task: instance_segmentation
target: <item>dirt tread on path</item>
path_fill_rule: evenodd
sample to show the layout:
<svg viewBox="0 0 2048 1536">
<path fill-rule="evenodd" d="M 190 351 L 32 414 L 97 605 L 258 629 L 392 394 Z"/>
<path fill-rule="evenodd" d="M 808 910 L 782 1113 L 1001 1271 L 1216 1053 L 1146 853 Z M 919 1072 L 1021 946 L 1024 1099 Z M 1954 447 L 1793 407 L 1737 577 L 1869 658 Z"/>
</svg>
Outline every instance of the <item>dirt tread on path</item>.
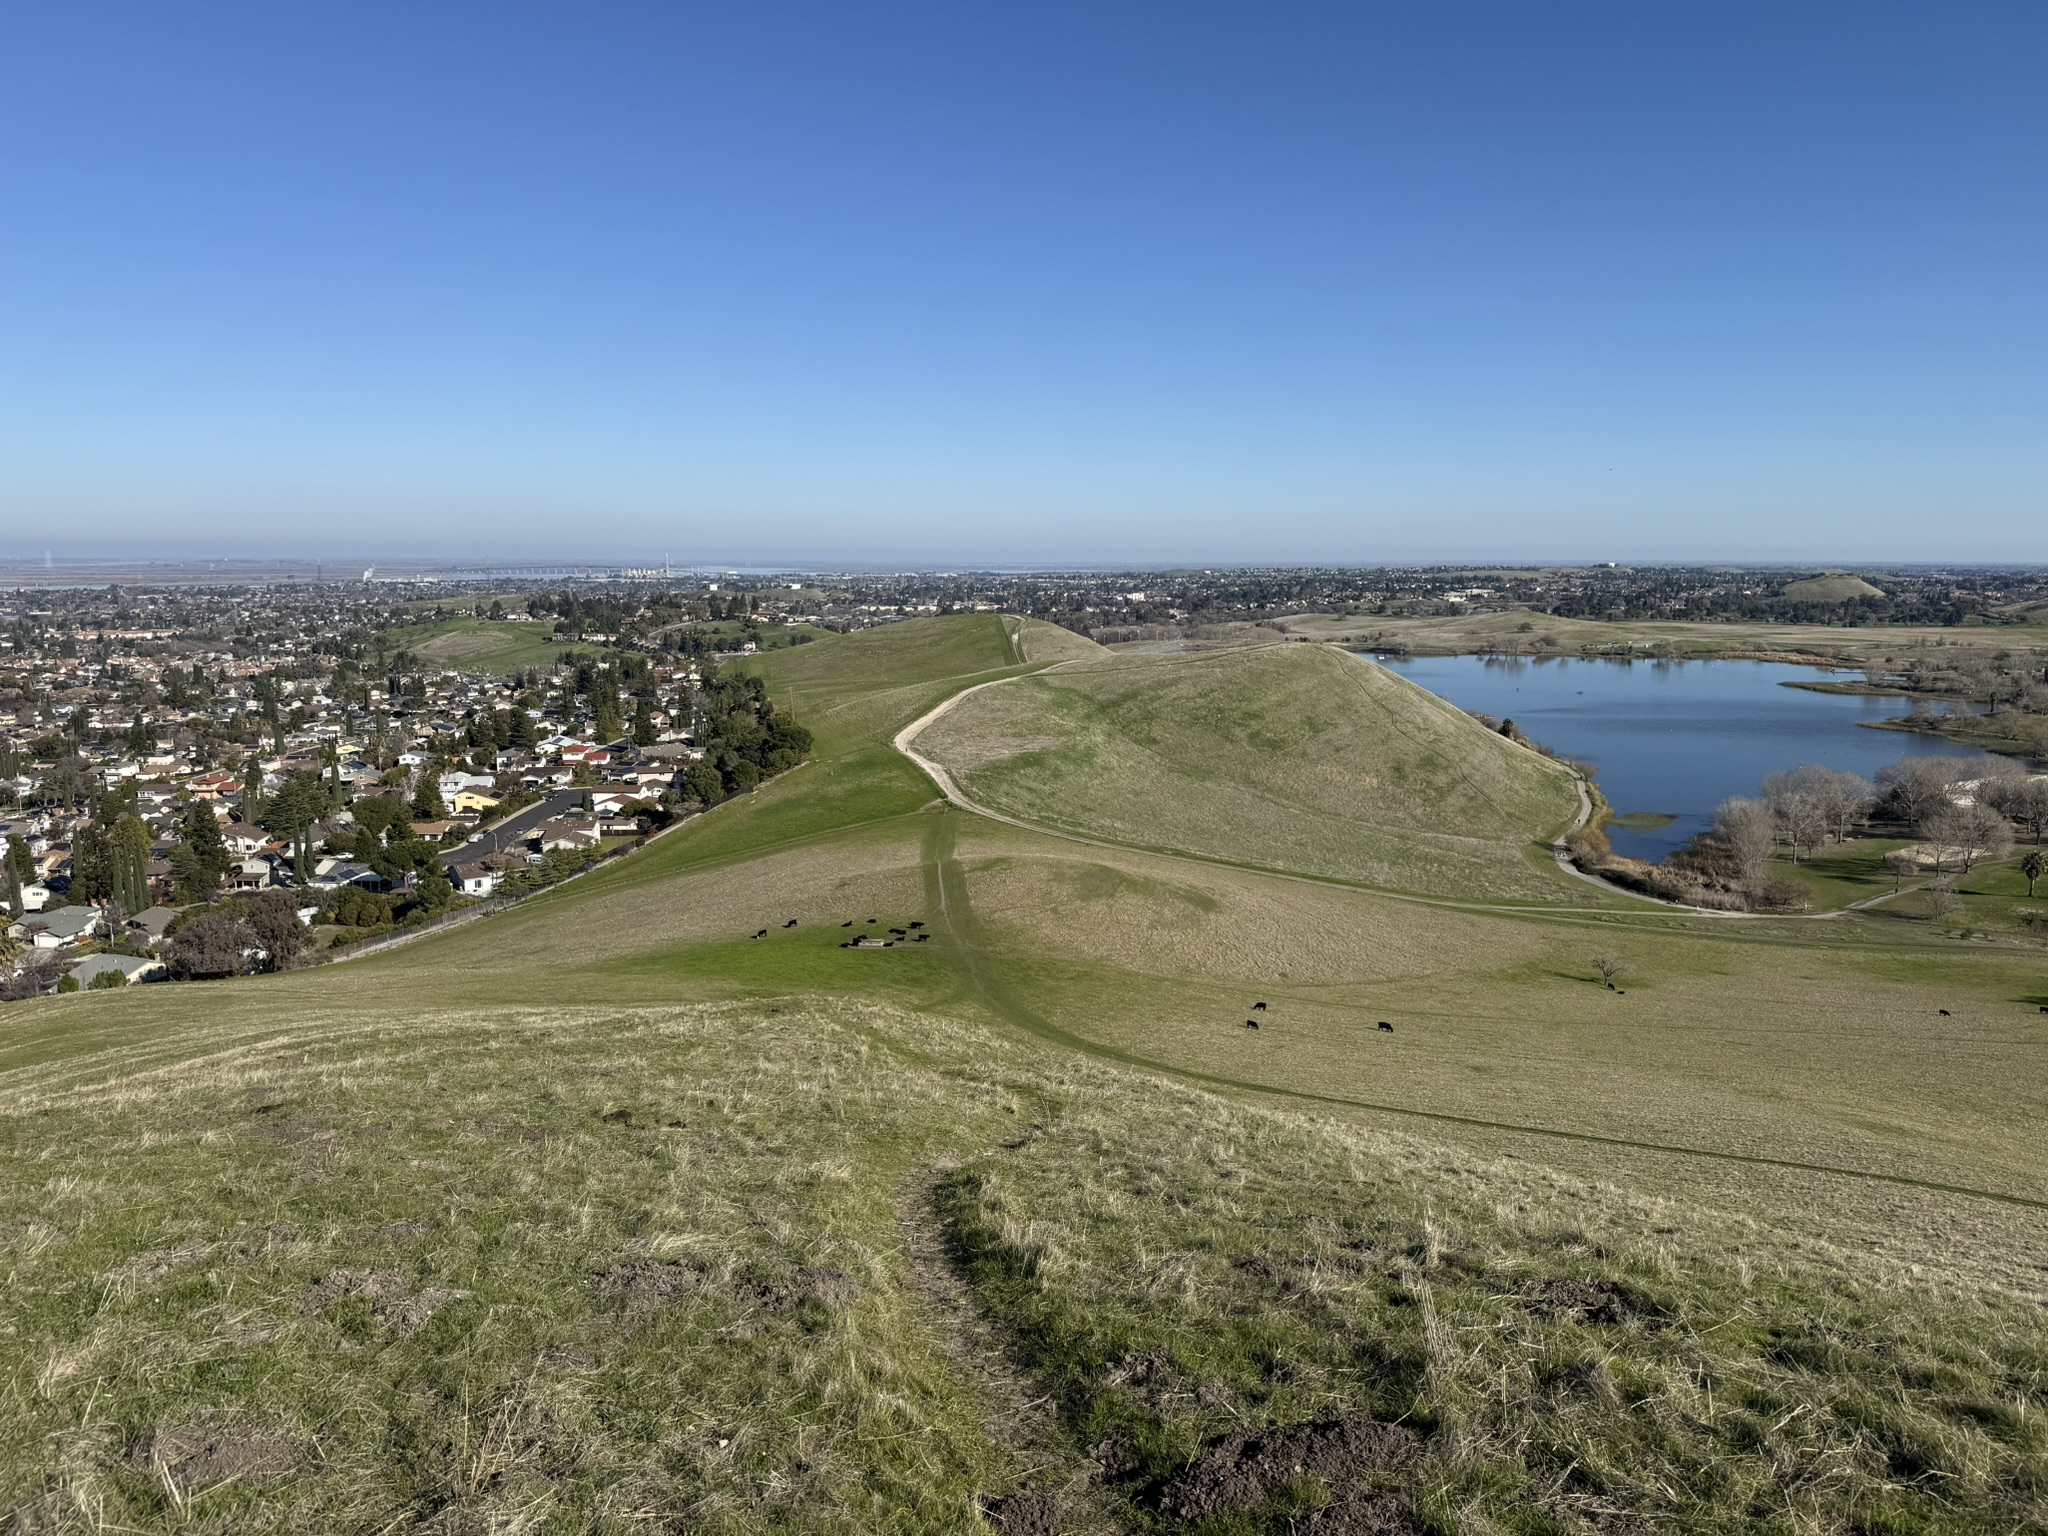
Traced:
<svg viewBox="0 0 2048 1536">
<path fill-rule="evenodd" d="M 958 1165 L 942 1162 L 915 1174 L 900 1187 L 895 1206 L 907 1281 L 922 1321 L 963 1371 L 978 1383 L 988 1409 L 983 1432 L 1032 1469 L 1026 1488 L 981 1499 L 982 1516 L 1001 1536 L 1105 1536 L 1122 1528 L 1103 1514 L 1092 1481 L 1097 1468 L 1063 1444 L 1052 1405 L 1013 1364 L 996 1332 L 978 1310 L 957 1263 L 950 1222 L 939 1202 L 940 1183 Z"/>
</svg>

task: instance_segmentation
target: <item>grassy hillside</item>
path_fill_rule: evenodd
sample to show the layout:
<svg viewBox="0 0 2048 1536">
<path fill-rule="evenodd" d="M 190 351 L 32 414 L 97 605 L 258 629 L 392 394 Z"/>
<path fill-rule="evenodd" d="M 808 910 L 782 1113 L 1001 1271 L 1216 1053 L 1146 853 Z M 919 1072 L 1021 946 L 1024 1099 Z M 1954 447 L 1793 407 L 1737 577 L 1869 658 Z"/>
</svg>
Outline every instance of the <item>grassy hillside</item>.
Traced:
<svg viewBox="0 0 2048 1536">
<path fill-rule="evenodd" d="M 960 688 L 1005 678 L 958 709 L 1125 663 L 1032 673 L 1061 639 L 991 615 L 840 636 L 752 662 L 820 736 L 814 761 L 619 863 L 482 922 L 354 963 L 274 977 L 53 998 L 0 1011 L 0 1512 L 18 1532 L 1185 1532 L 2048 1531 L 2048 1155 L 2039 1136 L 2048 997 L 2037 953 L 1943 943 L 1897 923 L 1710 922 L 1637 907 L 1473 911 L 1043 835 L 947 809 L 889 738 Z M 873 954 L 841 948 L 846 935 L 919 922 L 933 941 Z M 1616 994 L 1592 979 L 1599 951 L 1633 966 Z"/>
<path fill-rule="evenodd" d="M 1809 602 L 1838 603 L 1861 597 L 1884 596 L 1882 590 L 1864 579 L 1848 573 L 1832 573 L 1788 583 L 1780 594 L 1787 600 Z"/>
<path fill-rule="evenodd" d="M 1168 848 L 1253 865 L 1443 895 L 1563 899 L 1576 895 L 1526 856 L 1529 844 L 1557 837 L 1577 814 L 1578 795 L 1566 770 L 1486 730 L 1444 702 L 1376 666 L 1323 647 L 1270 646 L 1183 656 L 1115 656 L 1035 675 L 974 694 L 924 732 L 917 747 L 942 764 L 975 802 L 1032 823 L 1139 846 Z"/>
</svg>

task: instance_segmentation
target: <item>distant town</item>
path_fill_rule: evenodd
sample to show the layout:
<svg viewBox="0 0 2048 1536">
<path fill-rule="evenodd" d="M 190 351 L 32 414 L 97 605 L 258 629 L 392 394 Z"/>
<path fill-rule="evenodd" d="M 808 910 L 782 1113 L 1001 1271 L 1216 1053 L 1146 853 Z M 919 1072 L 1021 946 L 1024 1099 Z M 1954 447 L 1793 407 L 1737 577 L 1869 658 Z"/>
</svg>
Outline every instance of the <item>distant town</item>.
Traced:
<svg viewBox="0 0 2048 1536">
<path fill-rule="evenodd" d="M 174 579 L 98 582 L 80 568 L 42 567 L 47 583 L 0 593 L 0 817 L 8 924 L 0 949 L 0 997 L 287 968 L 346 954 L 563 881 L 803 761 L 811 736 L 731 660 L 838 632 L 945 613 L 1006 611 L 1049 620 L 1109 645 L 1198 641 L 1307 614 L 1387 621 L 1520 610 L 1537 644 L 1537 619 L 1924 625 L 1980 630 L 2039 623 L 2048 577 L 2036 570 L 1849 573 L 1658 568 L 1189 570 L 1140 572 L 677 575 L 664 568 L 521 573 L 305 579 L 297 567 L 263 567 L 263 578 L 223 582 L 218 564 Z"/>
</svg>

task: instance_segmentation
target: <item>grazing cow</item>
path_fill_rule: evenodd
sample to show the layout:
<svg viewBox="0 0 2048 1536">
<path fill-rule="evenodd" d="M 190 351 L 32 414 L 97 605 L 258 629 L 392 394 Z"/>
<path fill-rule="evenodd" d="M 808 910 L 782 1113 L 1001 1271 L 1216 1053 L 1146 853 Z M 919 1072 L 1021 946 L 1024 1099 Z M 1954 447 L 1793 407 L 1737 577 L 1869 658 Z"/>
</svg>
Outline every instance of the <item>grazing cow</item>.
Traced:
<svg viewBox="0 0 2048 1536">
<path fill-rule="evenodd" d="M 898 937 L 907 936 L 907 930 L 899 927 L 891 927 L 888 931 L 890 934 Z"/>
<path fill-rule="evenodd" d="M 913 930 L 920 929 L 926 926 L 924 922 L 920 921 L 913 921 L 908 924 L 909 928 Z"/>
<path fill-rule="evenodd" d="M 871 917 L 864 921 L 869 925 L 876 925 L 877 919 Z"/>
<path fill-rule="evenodd" d="M 1944 1008 L 1937 1011 L 1941 1017 L 1952 1017 L 1950 1010 Z"/>
<path fill-rule="evenodd" d="M 797 919 L 790 919 L 783 925 L 785 929 L 794 928 L 798 926 Z"/>
<path fill-rule="evenodd" d="M 767 936 L 769 930 L 765 929 L 759 931 L 752 936 L 755 940 Z"/>
<path fill-rule="evenodd" d="M 1250 1019 L 1245 1020 L 1245 1027 L 1256 1030 L 1261 1027 L 1256 1020 Z"/>
<path fill-rule="evenodd" d="M 2041 1014 L 2048 1014 L 2048 1005 L 2043 1005 L 2040 1009 Z"/>
<path fill-rule="evenodd" d="M 854 926 L 853 920 L 847 920 L 842 923 L 842 927 L 850 927 Z"/>
<path fill-rule="evenodd" d="M 1267 1011 L 1267 1004 L 1263 1001 L 1259 1001 L 1254 1003 L 1253 1007 L 1254 1011 Z"/>
<path fill-rule="evenodd" d="M 1378 1030 L 1386 1032 L 1393 1032 L 1394 1028 L 1393 1023 L 1386 1021 L 1379 1021 L 1377 1025 Z"/>
<path fill-rule="evenodd" d="M 916 935 L 916 942 L 928 942 L 931 936 L 929 933 L 920 933 Z M 2048 1010 L 2043 1011 L 2048 1013 Z"/>
</svg>

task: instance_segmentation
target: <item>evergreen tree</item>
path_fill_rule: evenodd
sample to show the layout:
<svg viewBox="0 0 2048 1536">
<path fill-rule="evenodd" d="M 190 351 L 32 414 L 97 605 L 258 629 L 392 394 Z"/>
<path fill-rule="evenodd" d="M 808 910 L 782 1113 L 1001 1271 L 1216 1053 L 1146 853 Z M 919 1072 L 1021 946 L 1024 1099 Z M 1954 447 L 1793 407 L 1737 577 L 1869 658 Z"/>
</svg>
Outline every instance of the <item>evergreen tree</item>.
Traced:
<svg viewBox="0 0 2048 1536">
<path fill-rule="evenodd" d="M 210 900 L 218 893 L 220 880 L 231 862 L 212 808 L 208 802 L 195 800 L 186 808 L 182 828 L 182 838 L 171 859 L 181 899 L 188 902 Z"/>
<path fill-rule="evenodd" d="M 71 904 L 87 904 L 102 901 L 113 894 L 112 883 L 111 850 L 107 830 L 97 819 L 80 828 L 73 840 L 71 881 L 68 894 Z"/>
<path fill-rule="evenodd" d="M 131 814 L 116 821 L 109 835 L 111 878 L 110 903 L 125 917 L 147 909 L 151 904 L 147 869 L 151 842 L 147 825 Z"/>
<path fill-rule="evenodd" d="M 444 820 L 448 813 L 437 786 L 438 770 L 436 764 L 430 763 L 421 769 L 411 808 L 416 818 L 422 820 Z"/>
<path fill-rule="evenodd" d="M 253 825 L 261 819 L 263 773 L 256 753 L 252 750 L 245 761 L 241 806 L 241 813 L 244 823 Z"/>
</svg>

